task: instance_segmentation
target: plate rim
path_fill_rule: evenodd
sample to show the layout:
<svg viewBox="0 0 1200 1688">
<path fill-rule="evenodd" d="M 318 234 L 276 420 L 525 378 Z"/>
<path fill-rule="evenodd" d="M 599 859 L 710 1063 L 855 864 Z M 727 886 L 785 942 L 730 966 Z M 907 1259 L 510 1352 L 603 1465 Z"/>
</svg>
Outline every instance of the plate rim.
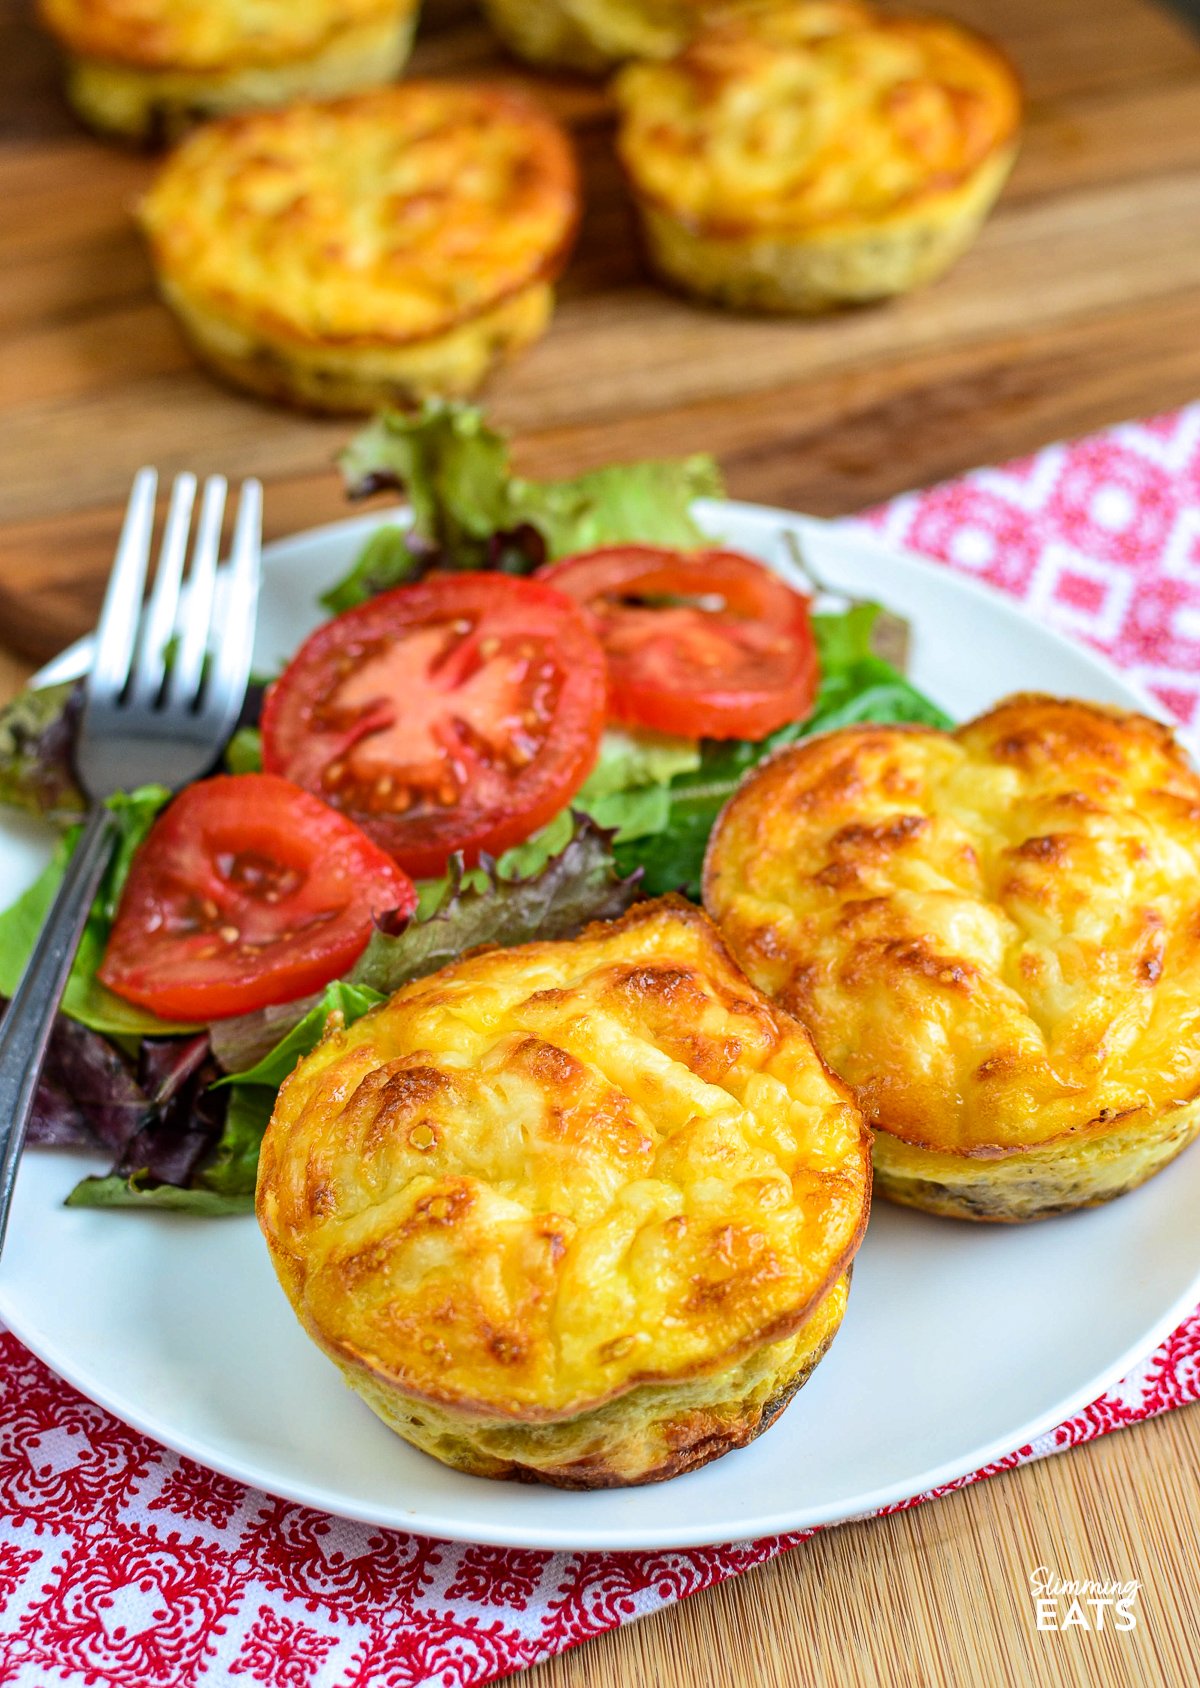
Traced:
<svg viewBox="0 0 1200 1688">
<path fill-rule="evenodd" d="M 177 1439 L 156 1425 L 152 1415 L 134 1415 L 110 1402 L 105 1391 L 88 1388 L 55 1358 L 54 1344 L 29 1340 L 11 1321 L 5 1295 L 0 1287 L 0 1320 L 36 1357 L 87 1398 L 130 1427 L 173 1452 L 261 1494 L 357 1523 L 460 1543 L 545 1552 L 672 1552 L 732 1545 L 830 1527 L 869 1518 L 901 1503 L 939 1497 L 932 1492 L 974 1477 L 996 1461 L 1024 1448 L 1092 1403 L 1157 1348 L 1196 1303 L 1197 1276 L 1154 1324 L 1148 1339 L 1135 1341 L 1094 1378 L 1049 1410 L 973 1450 L 964 1466 L 961 1457 L 856 1497 L 852 1511 L 837 1503 L 807 1508 L 802 1523 L 794 1513 L 758 1517 L 749 1535 L 731 1535 L 706 1528 L 659 1531 L 650 1528 L 548 1529 L 539 1525 L 485 1528 L 449 1520 L 449 1526 L 415 1510 L 405 1522 L 395 1508 L 348 1505 L 318 1488 L 278 1484 L 268 1485 L 240 1462 L 198 1452 L 198 1443 Z M 574 1498 L 571 1491 L 558 1491 L 565 1501 Z"/>
<path fill-rule="evenodd" d="M 119 1420 L 168 1449 L 253 1490 L 358 1523 L 453 1541 L 550 1552 L 632 1552 L 689 1550 L 812 1530 L 859 1519 L 959 1482 L 1045 1434 L 1094 1401 L 1159 1345 L 1200 1299 L 1200 1257 L 1191 1281 L 1144 1332 L 1072 1393 L 1022 1423 L 955 1458 L 843 1501 L 756 1516 L 741 1536 L 707 1526 L 662 1529 L 649 1526 L 587 1527 L 572 1524 L 573 1509 L 565 1508 L 563 1526 L 516 1522 L 491 1526 L 388 1505 L 374 1507 L 344 1499 L 319 1483 L 264 1482 L 263 1472 L 200 1441 L 175 1434 L 151 1412 L 135 1412 L 79 1372 L 70 1354 L 39 1332 L 27 1333 L 9 1298 L 7 1283 L 0 1277 L 0 1318 L 13 1335 L 59 1377 Z M 1163 706 L 1145 687 L 1093 647 L 1033 618 L 1023 605 L 994 586 L 890 542 L 846 517 L 833 521 L 751 501 L 704 498 L 693 506 L 698 521 L 719 519 L 722 512 L 787 531 L 842 540 L 888 564 L 896 561 L 942 587 L 948 584 L 1015 627 L 1035 625 L 1042 640 L 1082 658 L 1139 709 L 1180 729 Z M 400 505 L 345 517 L 274 540 L 263 547 L 263 564 L 283 568 L 296 545 L 316 545 L 402 522 L 407 507 Z M 88 635 L 66 647 L 34 674 L 32 683 L 47 684 L 83 673 L 91 640 Z M 777 571 L 797 577 L 784 562 Z"/>
</svg>

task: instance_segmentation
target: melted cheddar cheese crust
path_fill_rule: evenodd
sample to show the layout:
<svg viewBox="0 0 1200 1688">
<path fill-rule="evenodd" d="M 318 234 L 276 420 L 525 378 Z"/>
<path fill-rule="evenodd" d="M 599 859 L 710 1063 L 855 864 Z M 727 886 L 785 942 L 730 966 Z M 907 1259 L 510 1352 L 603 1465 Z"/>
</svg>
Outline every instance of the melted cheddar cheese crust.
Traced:
<svg viewBox="0 0 1200 1688">
<path fill-rule="evenodd" d="M 663 58 L 681 49 L 712 0 L 484 0 L 484 11 L 505 44 L 519 56 L 535 64 L 560 67 L 596 74 L 628 58 Z"/>
<path fill-rule="evenodd" d="M 338 100 L 231 118 L 195 133 L 166 163 L 140 210 L 162 289 L 200 350 L 233 379 L 311 404 L 350 409 L 438 391 L 464 392 L 478 384 L 499 351 L 534 338 L 549 317 L 552 285 L 573 237 L 578 211 L 576 174 L 569 142 L 555 121 L 512 91 L 469 84 L 417 82 Z"/>
<path fill-rule="evenodd" d="M 862 726 L 819 736 L 772 758 L 737 791 L 714 829 L 706 868 L 705 903 L 751 980 L 806 1022 L 825 1060 L 853 1087 L 875 1132 L 875 1174 L 883 1192 L 931 1210 L 987 1218 L 1024 1218 L 1108 1199 L 1149 1176 L 1190 1141 L 1200 1122 L 1200 781 L 1166 728 L 1146 718 L 1038 696 L 1018 696 L 950 735 L 922 729 Z"/>
<path fill-rule="evenodd" d="M 1015 153 L 1021 96 L 1011 69 L 995 48 L 949 20 L 883 13 L 861 0 L 802 0 L 797 5 L 734 5 L 716 11 L 678 56 L 664 64 L 630 64 L 616 79 L 620 155 L 640 207 L 652 259 L 668 278 L 725 302 L 782 310 L 808 310 L 900 292 L 938 273 L 967 246 L 1002 185 Z"/>
<path fill-rule="evenodd" d="M 61 42 L 67 57 L 67 97 L 87 123 L 104 132 L 142 140 L 171 138 L 201 117 L 278 104 L 305 96 L 332 96 L 390 81 L 408 59 L 419 0 L 38 0 L 41 19 Z"/>
<path fill-rule="evenodd" d="M 832 1339 L 844 1303 L 847 1272 L 866 1222 L 870 1177 L 868 1135 L 850 1094 L 825 1070 L 802 1027 L 751 988 L 700 911 L 666 898 L 568 941 L 482 952 L 407 987 L 348 1030 L 333 1030 L 284 1085 L 262 1149 L 257 1214 L 282 1285 L 304 1325 L 380 1415 L 408 1439 L 461 1469 L 583 1486 L 637 1482 L 672 1475 L 750 1439 L 779 1411 Z"/>
</svg>

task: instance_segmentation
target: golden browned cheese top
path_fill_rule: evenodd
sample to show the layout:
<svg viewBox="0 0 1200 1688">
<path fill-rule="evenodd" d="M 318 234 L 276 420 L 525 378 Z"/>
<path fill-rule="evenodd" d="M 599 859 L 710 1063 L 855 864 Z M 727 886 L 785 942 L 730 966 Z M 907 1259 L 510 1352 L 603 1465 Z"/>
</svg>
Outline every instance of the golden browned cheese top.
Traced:
<svg viewBox="0 0 1200 1688">
<path fill-rule="evenodd" d="M 282 1284 L 311 1334 L 335 1357 L 365 1367 L 411 1394 L 514 1420 L 565 1418 L 645 1381 L 703 1375 L 796 1328 L 844 1270 L 865 1225 L 870 1180 L 865 1126 L 847 1091 L 822 1066 L 804 1029 L 750 987 L 699 910 L 673 899 L 637 906 L 619 922 L 590 928 L 578 939 L 481 953 L 406 988 L 350 1028 L 327 1037 L 284 1085 L 262 1149 L 258 1215 Z"/>
<path fill-rule="evenodd" d="M 802 0 L 797 4 L 724 7 L 674 60 L 628 66 L 615 82 L 621 117 L 619 151 L 639 193 L 693 226 L 715 233 L 806 232 L 874 224 L 952 190 L 1013 141 L 1019 121 L 1020 93 L 1010 66 L 994 47 L 950 21 L 883 13 L 858 0 Z"/>
<path fill-rule="evenodd" d="M 345 29 L 406 15 L 415 9 L 416 0 L 38 0 L 43 22 L 76 54 L 150 70 L 179 69 L 209 71 L 271 65 L 316 55 Z"/>
<path fill-rule="evenodd" d="M 400 344 L 441 334 L 558 270 L 576 226 L 578 195 L 571 145 L 555 121 L 513 91 L 467 83 L 419 81 L 339 99 L 232 117 L 200 128 L 167 160 L 140 212 L 160 272 L 206 310 L 275 339 L 317 344 Z"/>
<path fill-rule="evenodd" d="M 1143 717 L 1023 695 L 953 733 L 865 725 L 821 736 L 773 758 L 735 794 L 713 833 L 706 873 L 706 904 L 751 978 L 807 1022 L 826 1061 L 857 1090 L 870 1123 L 910 1143 L 963 1154 L 1006 1153 L 1159 1115 L 1200 1092 L 1200 781 L 1165 727 Z"/>
</svg>

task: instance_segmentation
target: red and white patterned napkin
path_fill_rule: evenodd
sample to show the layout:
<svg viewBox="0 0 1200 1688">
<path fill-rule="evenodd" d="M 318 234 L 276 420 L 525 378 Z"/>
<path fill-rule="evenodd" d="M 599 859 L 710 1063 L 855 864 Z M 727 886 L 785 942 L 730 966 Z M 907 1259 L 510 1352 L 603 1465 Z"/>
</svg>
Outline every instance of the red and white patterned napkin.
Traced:
<svg viewBox="0 0 1200 1688">
<path fill-rule="evenodd" d="M 9 1335 L 0 1334 L 0 1688 L 211 1688 L 242 1683 L 270 1688 L 445 1688 L 484 1683 L 724 1579 L 801 1543 L 809 1532 L 714 1549 L 632 1554 L 552 1554 L 451 1544 L 347 1523 L 276 1500 L 200 1469 L 130 1430 L 62 1384 Z M 1198 405 L 896 500 L 859 520 L 884 537 L 989 582 L 1034 607 L 1040 618 L 1099 647 L 1146 686 L 1189 728 L 1200 728 L 1200 409 Z M 1200 1398 L 1199 1309 L 1160 1348 L 1100 1400 L 1058 1429 L 935 1495 Z"/>
</svg>

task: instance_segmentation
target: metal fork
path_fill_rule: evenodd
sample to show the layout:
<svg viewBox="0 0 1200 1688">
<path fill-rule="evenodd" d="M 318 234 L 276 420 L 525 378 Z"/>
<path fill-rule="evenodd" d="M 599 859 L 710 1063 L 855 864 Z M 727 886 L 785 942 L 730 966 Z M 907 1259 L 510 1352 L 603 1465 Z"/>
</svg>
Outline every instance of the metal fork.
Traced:
<svg viewBox="0 0 1200 1688">
<path fill-rule="evenodd" d="M 155 782 L 176 791 L 211 768 L 237 720 L 248 684 L 259 586 L 262 490 L 258 480 L 246 480 L 241 492 L 223 602 L 218 613 L 218 564 L 227 482 L 217 475 L 205 481 L 186 590 L 181 592 L 197 488 L 196 476 L 182 473 L 174 482 L 150 604 L 143 607 L 154 525 L 157 473 L 147 467 L 134 482 L 95 639 L 76 752 L 77 774 L 91 805 L 57 897 L 0 1027 L 0 1249 L 3 1243 L 22 1148 L 43 1058 L 80 936 L 112 851 L 117 823 L 106 801 L 116 792 Z"/>
</svg>

